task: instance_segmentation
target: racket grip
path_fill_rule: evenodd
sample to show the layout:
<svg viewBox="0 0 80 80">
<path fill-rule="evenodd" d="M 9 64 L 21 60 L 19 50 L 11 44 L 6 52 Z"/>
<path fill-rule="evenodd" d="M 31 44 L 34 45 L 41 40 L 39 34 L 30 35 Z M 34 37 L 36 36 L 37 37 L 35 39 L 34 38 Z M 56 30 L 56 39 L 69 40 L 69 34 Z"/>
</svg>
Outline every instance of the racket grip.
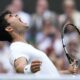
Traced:
<svg viewBox="0 0 80 80">
<path fill-rule="evenodd" d="M 74 61 L 69 55 L 70 54 L 66 54 L 67 57 L 70 64 Z"/>
</svg>

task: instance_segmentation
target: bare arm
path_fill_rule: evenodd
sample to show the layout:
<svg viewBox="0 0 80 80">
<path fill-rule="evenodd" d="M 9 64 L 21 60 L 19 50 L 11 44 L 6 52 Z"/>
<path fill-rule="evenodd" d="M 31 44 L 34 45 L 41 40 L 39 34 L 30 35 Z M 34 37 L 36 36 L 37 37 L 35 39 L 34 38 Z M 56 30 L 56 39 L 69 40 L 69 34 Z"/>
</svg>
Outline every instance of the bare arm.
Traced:
<svg viewBox="0 0 80 80">
<path fill-rule="evenodd" d="M 21 57 L 17 59 L 16 59 L 14 63 L 14 66 L 17 73 L 24 73 L 24 68 L 27 64 L 28 63 L 26 58 L 22 57 Z"/>
<path fill-rule="evenodd" d="M 28 63 L 27 59 L 23 57 L 20 58 L 19 57 L 16 61 L 15 59 L 14 66 L 17 73 L 24 73 L 24 69 L 25 67 Z M 30 69 L 32 73 L 36 73 L 36 72 L 40 71 L 40 69 L 41 61 L 35 60 L 37 61 L 33 61 L 31 64 Z"/>
<path fill-rule="evenodd" d="M 63 70 L 59 71 L 60 73 L 61 74 L 71 74 L 69 70 Z"/>
</svg>

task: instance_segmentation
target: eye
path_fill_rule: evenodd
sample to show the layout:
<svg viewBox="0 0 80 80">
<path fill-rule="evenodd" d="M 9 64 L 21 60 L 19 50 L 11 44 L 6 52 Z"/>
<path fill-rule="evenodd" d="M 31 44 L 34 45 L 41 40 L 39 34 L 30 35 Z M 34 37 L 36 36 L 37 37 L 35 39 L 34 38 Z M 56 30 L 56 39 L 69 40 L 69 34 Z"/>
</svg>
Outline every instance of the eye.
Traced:
<svg viewBox="0 0 80 80">
<path fill-rule="evenodd" d="M 12 14 L 10 14 L 9 17 L 12 17 Z"/>
</svg>

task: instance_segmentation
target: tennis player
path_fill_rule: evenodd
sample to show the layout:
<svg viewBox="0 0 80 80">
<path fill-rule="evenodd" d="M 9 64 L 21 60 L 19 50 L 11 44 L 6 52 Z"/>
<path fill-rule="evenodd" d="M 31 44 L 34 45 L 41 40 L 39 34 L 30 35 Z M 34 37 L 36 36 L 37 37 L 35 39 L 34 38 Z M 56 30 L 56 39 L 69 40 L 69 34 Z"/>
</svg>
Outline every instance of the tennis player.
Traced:
<svg viewBox="0 0 80 80">
<path fill-rule="evenodd" d="M 10 57 L 10 61 L 12 65 L 13 66 L 15 71 L 18 73 L 33 74 L 38 75 L 45 74 L 52 75 L 56 77 L 57 76 L 59 76 L 59 74 L 55 66 L 54 65 L 49 59 L 44 52 L 41 51 L 35 48 L 31 45 L 27 43 L 24 37 L 24 33 L 25 33 L 27 29 L 28 31 L 28 26 L 25 26 L 27 25 L 23 23 L 17 15 L 10 14 L 12 13 L 8 11 L 6 11 L 2 13 L 0 17 L 0 40 L 5 40 L 10 42 L 10 50 L 11 52 Z"/>
</svg>

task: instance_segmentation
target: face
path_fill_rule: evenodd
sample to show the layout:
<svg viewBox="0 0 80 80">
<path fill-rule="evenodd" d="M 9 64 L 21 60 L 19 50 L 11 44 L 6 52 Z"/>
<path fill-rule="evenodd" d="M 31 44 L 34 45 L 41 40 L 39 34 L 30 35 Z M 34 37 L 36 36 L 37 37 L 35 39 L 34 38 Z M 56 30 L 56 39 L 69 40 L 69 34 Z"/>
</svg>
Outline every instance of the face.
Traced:
<svg viewBox="0 0 80 80">
<path fill-rule="evenodd" d="M 68 15 L 72 14 L 72 13 L 74 10 L 74 5 L 65 5 L 64 8 L 65 13 Z"/>
<path fill-rule="evenodd" d="M 27 26 L 26 24 L 22 22 L 20 18 L 16 15 L 11 14 L 7 14 L 5 17 L 6 20 L 10 25 L 13 29 L 15 31 L 19 33 L 24 32 L 26 31 L 28 27 Z"/>
<path fill-rule="evenodd" d="M 17 12 L 22 10 L 23 8 L 23 4 L 22 0 L 13 0 L 13 1 L 10 7 L 12 12 L 14 13 L 18 13 Z"/>
<path fill-rule="evenodd" d="M 48 20 L 47 19 L 44 23 L 43 28 L 43 33 L 44 31 L 45 35 L 50 36 L 52 35 L 53 36 L 56 32 L 56 28 L 52 26 L 51 22 Z"/>
<path fill-rule="evenodd" d="M 42 14 L 46 11 L 44 10 L 47 10 L 48 6 L 48 4 L 46 0 L 38 0 L 37 7 L 37 12 L 38 14 Z"/>
</svg>

